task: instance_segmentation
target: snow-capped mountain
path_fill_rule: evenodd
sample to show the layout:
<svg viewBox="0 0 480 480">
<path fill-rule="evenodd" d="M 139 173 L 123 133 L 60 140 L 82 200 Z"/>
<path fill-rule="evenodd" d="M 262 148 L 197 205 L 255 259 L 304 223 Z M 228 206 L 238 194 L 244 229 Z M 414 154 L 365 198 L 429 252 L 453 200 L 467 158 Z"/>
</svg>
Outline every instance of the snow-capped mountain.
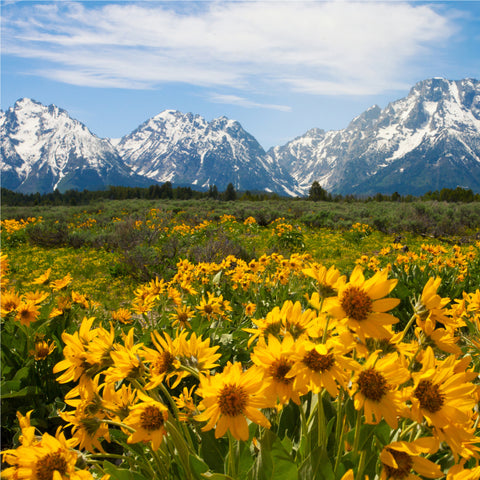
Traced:
<svg viewBox="0 0 480 480">
<path fill-rule="evenodd" d="M 172 110 L 166 110 L 145 122 L 130 134 L 122 138 L 117 145 L 117 150 L 129 167 L 138 174 L 158 182 L 169 182 L 179 185 L 191 185 L 204 189 L 214 184 L 223 191 L 230 182 L 236 189 L 247 190 L 262 190 L 286 193 L 290 193 L 287 184 L 291 183 L 291 179 L 283 175 L 253 136 L 246 132 L 238 122 L 221 117 L 208 122 L 201 116 L 189 113 L 185 114 Z"/>
<path fill-rule="evenodd" d="M 417 83 L 406 97 L 391 103 L 383 110 L 377 106 L 372 107 L 353 120 L 345 130 L 327 132 L 317 129 L 313 129 L 283 146 L 274 147 L 267 152 L 267 158 L 283 167 L 295 180 L 297 189 L 305 193 L 316 179 L 328 192 L 350 194 L 400 193 L 418 195 L 427 191 L 462 186 L 480 192 L 480 82 L 472 79 L 456 81 L 434 78 Z"/>
<path fill-rule="evenodd" d="M 392 102 L 383 109 L 375 105 L 356 118 L 343 130 L 327 131 L 316 128 L 282 146 L 274 147 L 266 153 L 253 136 L 246 132 L 238 122 L 222 117 L 209 122 L 199 115 L 167 110 L 148 120 L 123 138 L 110 141 L 93 135 L 84 125 L 70 117 L 67 112 L 52 105 L 48 107 L 29 99 L 22 99 L 6 112 L 0 112 L 0 165 L 3 187 L 22 192 L 48 192 L 58 188 L 61 192 L 71 188 L 96 190 L 111 185 L 144 186 L 169 181 L 175 185 L 190 185 L 203 190 L 214 184 L 221 191 L 231 182 L 237 190 L 264 190 L 290 195 L 306 195 L 313 182 L 318 181 L 329 193 L 358 194 L 394 193 L 420 195 L 427 191 L 461 186 L 480 193 L 480 81 L 472 79 L 453 81 L 435 78 L 417 83 L 405 98 Z"/>
<path fill-rule="evenodd" d="M 55 189 L 62 191 L 69 189 L 101 189 L 108 185 L 147 185 L 152 183 L 134 175 L 124 163 L 113 146 L 109 142 L 94 135 L 81 123 L 71 118 L 67 112 L 53 105 L 45 106 L 26 97 L 17 101 L 13 107 L 4 112 L 0 112 L 0 166 L 3 187 L 25 193 L 38 192 L 49 192 Z"/>
</svg>

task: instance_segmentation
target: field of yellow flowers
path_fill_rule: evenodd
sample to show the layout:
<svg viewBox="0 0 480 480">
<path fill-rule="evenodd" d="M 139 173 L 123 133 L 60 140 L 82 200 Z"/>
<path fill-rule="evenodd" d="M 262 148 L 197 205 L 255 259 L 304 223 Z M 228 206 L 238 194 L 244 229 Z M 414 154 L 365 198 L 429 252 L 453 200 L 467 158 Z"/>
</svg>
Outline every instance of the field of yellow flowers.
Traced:
<svg viewBox="0 0 480 480">
<path fill-rule="evenodd" d="M 124 210 L 110 216 L 101 211 L 74 211 L 67 221 L 34 217 L 1 220 L 1 256 L 2 478 L 46 480 L 116 479 L 120 480 L 181 479 L 337 480 L 445 478 L 449 480 L 480 479 L 479 403 L 480 399 L 480 243 L 473 235 L 468 242 L 420 237 L 406 233 L 392 237 L 358 221 L 343 229 L 316 228 L 281 217 L 262 225 L 253 217 L 206 212 L 203 218 L 191 218 L 182 211 L 152 208 L 135 216 Z"/>
</svg>

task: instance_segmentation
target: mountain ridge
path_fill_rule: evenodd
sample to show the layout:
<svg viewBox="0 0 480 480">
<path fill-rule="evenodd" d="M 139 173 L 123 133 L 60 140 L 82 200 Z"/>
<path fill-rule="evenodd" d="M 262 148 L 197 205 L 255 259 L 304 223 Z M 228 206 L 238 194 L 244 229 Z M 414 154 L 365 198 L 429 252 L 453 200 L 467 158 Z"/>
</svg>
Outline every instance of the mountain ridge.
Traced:
<svg viewBox="0 0 480 480">
<path fill-rule="evenodd" d="M 237 190 L 262 190 L 294 196 L 307 194 L 314 180 L 331 193 L 362 195 L 380 193 L 422 194 L 429 190 L 462 186 L 480 192 L 480 82 L 470 78 L 454 81 L 436 77 L 414 84 L 406 97 L 389 103 L 384 109 L 375 104 L 350 121 L 345 129 L 328 131 L 318 128 L 313 128 L 283 145 L 264 150 L 253 135 L 245 131 L 239 122 L 223 116 L 209 121 L 197 114 L 168 109 L 148 119 L 130 133 L 119 139 L 103 139 L 95 135 L 82 123 L 71 118 L 66 111 L 54 105 L 45 106 L 31 99 L 20 99 L 5 112 L 0 112 L 0 163 L 3 187 L 26 193 L 34 191 L 46 192 L 57 188 L 63 191 L 69 188 L 104 188 L 109 185 L 145 186 L 157 183 L 189 184 L 201 190 L 215 184 L 221 191 L 231 182 Z"/>
</svg>

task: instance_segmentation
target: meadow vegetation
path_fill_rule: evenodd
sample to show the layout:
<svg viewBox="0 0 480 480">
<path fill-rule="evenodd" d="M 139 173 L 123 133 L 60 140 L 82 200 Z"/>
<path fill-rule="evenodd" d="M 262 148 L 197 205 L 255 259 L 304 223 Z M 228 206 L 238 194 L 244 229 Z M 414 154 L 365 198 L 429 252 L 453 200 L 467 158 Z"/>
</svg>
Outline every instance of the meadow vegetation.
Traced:
<svg viewBox="0 0 480 480">
<path fill-rule="evenodd" d="M 267 199 L 224 201 L 207 197 L 194 200 L 168 199 L 95 200 L 86 205 L 3 206 L 1 236 L 2 478 L 71 479 L 109 478 L 122 480 L 163 479 L 331 479 L 338 480 L 444 478 L 451 480 L 479 479 L 480 473 L 479 404 L 480 396 L 480 204 L 474 201 L 448 202 L 437 199 L 352 201 Z"/>
</svg>

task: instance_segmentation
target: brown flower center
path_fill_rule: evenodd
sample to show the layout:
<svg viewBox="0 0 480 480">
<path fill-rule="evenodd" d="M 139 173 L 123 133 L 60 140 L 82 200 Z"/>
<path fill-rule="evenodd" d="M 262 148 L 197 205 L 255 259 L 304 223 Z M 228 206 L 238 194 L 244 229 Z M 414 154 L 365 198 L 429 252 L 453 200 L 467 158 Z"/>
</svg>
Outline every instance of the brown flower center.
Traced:
<svg viewBox="0 0 480 480">
<path fill-rule="evenodd" d="M 207 304 L 205 304 L 203 308 L 205 313 L 208 315 L 212 313 L 213 311 L 213 307 L 211 305 Z"/>
<path fill-rule="evenodd" d="M 383 465 L 388 478 L 392 478 L 401 480 L 407 477 L 412 469 L 413 463 L 411 456 L 404 452 L 398 451 L 387 447 L 387 451 L 392 454 L 399 468 L 397 468 L 384 464 Z"/>
<path fill-rule="evenodd" d="M 308 368 L 316 372 L 323 372 L 331 368 L 335 362 L 333 354 L 319 354 L 314 348 L 305 355 L 302 361 Z"/>
<path fill-rule="evenodd" d="M 269 372 L 276 381 L 287 385 L 293 382 L 293 378 L 286 378 L 285 376 L 290 370 L 292 365 L 293 364 L 284 359 L 280 359 L 272 363 L 269 369 Z"/>
<path fill-rule="evenodd" d="M 189 318 L 187 313 L 183 312 L 178 312 L 177 318 L 180 323 L 183 324 L 188 321 Z"/>
<path fill-rule="evenodd" d="M 22 309 L 20 309 L 19 312 L 21 318 L 27 320 L 31 318 L 34 318 L 34 314 L 30 309 L 26 308 Z"/>
<path fill-rule="evenodd" d="M 372 311 L 372 300 L 365 291 L 355 286 L 350 286 L 345 291 L 341 301 L 341 305 L 347 316 L 352 319 L 358 321 L 366 320 Z"/>
<path fill-rule="evenodd" d="M 360 392 L 368 399 L 377 402 L 379 402 L 386 393 L 388 389 L 388 385 L 386 380 L 384 376 L 373 368 L 369 368 L 369 369 L 362 371 L 359 375 L 358 383 Z"/>
<path fill-rule="evenodd" d="M 50 350 L 48 344 L 45 342 L 40 342 L 36 344 L 35 345 L 35 351 L 36 359 L 39 360 L 43 360 L 50 354 Z"/>
<path fill-rule="evenodd" d="M 163 374 L 169 372 L 173 370 L 173 363 L 175 359 L 174 355 L 167 351 L 163 351 L 159 356 L 155 362 L 152 369 L 154 374 L 158 375 Z"/>
<path fill-rule="evenodd" d="M 421 380 L 418 385 L 414 392 L 414 396 L 420 401 L 420 406 L 424 409 L 433 414 L 437 412 L 442 408 L 445 399 L 445 395 L 441 393 L 438 385 L 433 383 L 429 380 Z"/>
<path fill-rule="evenodd" d="M 55 452 L 47 454 L 38 461 L 36 467 L 36 478 L 39 480 L 52 480 L 54 475 L 54 471 L 58 471 L 62 477 L 67 473 L 67 469 L 68 465 L 66 460 L 60 451 Z"/>
<path fill-rule="evenodd" d="M 140 416 L 140 421 L 141 427 L 148 431 L 152 431 L 161 429 L 164 425 L 165 420 L 164 413 L 158 407 L 151 405 L 145 407 L 145 409 Z"/>
<path fill-rule="evenodd" d="M 19 304 L 12 300 L 8 300 L 3 304 L 3 308 L 4 310 L 9 312 L 14 310 L 18 307 L 16 306 Z"/>
<path fill-rule="evenodd" d="M 248 396 L 243 387 L 233 384 L 226 384 L 219 393 L 218 398 L 218 402 L 221 413 L 225 415 L 233 417 L 242 414 L 247 404 L 247 400 Z"/>
</svg>

